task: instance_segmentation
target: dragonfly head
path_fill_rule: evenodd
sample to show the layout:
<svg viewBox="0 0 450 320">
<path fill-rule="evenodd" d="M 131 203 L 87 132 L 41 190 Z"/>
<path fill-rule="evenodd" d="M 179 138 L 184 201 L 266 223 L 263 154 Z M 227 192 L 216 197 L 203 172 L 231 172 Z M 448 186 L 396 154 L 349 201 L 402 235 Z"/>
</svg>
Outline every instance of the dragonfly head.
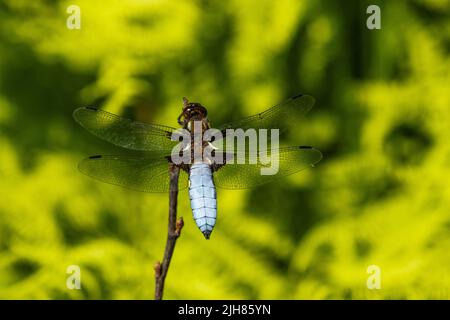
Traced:
<svg viewBox="0 0 450 320">
<path fill-rule="evenodd" d="M 190 102 L 185 98 L 183 98 L 183 105 L 182 112 L 178 118 L 178 123 L 183 126 L 185 126 L 188 122 L 193 121 L 203 121 L 206 117 L 207 115 L 207 111 L 205 107 L 204 107 L 199 103 L 194 103 Z"/>
</svg>

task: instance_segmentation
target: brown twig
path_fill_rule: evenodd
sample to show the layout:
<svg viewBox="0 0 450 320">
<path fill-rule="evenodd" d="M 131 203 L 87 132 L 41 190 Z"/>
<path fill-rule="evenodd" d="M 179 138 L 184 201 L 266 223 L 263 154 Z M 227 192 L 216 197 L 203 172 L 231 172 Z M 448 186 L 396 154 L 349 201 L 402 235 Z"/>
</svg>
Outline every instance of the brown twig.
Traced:
<svg viewBox="0 0 450 320">
<path fill-rule="evenodd" d="M 184 223 L 182 216 L 177 220 L 177 204 L 178 190 L 179 168 L 171 163 L 169 168 L 170 182 L 169 205 L 169 212 L 168 235 L 163 259 L 162 263 L 158 261 L 154 266 L 155 276 L 155 300 L 161 300 L 163 295 L 164 286 L 165 280 L 174 250 L 176 241 L 180 235 Z"/>
</svg>

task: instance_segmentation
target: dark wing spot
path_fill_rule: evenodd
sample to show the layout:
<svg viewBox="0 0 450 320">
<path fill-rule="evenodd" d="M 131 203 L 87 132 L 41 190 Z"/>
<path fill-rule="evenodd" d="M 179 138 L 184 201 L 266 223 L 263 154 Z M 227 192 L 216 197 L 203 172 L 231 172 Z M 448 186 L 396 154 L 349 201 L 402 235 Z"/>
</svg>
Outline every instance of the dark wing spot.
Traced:
<svg viewBox="0 0 450 320">
<path fill-rule="evenodd" d="M 87 109 L 95 111 L 98 111 L 98 109 L 93 107 L 88 106 L 88 107 L 85 108 Z"/>
<path fill-rule="evenodd" d="M 95 156 L 90 156 L 89 159 L 98 159 L 103 157 L 100 155 L 93 155 Z"/>
<path fill-rule="evenodd" d="M 313 149 L 313 147 L 309 146 L 299 146 L 299 149 Z"/>
</svg>

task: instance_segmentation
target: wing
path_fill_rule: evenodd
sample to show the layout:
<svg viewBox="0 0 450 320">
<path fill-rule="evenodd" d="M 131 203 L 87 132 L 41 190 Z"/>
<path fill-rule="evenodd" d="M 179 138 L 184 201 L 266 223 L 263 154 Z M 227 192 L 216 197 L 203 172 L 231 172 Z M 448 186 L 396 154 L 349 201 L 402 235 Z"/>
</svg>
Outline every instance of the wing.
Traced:
<svg viewBox="0 0 450 320">
<path fill-rule="evenodd" d="M 137 191 L 148 192 L 168 192 L 170 183 L 169 176 L 169 163 L 166 159 L 162 158 L 155 159 L 142 157 L 118 156 L 93 156 L 81 161 L 78 166 L 79 170 L 84 174 L 104 182 L 120 186 Z M 187 187 L 187 174 L 182 170 L 180 170 L 179 185 L 179 190 L 183 189 Z"/>
<path fill-rule="evenodd" d="M 299 95 L 289 99 L 284 102 L 258 114 L 244 118 L 235 122 L 230 122 L 216 128 L 222 131 L 229 129 L 235 129 L 240 128 L 244 130 L 252 128 L 257 130 L 260 129 L 269 129 L 271 128 L 283 130 L 287 122 L 293 122 L 308 112 L 314 104 L 315 100 L 313 97 L 306 95 Z"/>
<path fill-rule="evenodd" d="M 76 121 L 87 130 L 96 136 L 118 146 L 129 149 L 144 151 L 155 151 L 170 152 L 177 142 L 171 140 L 172 133 L 178 129 L 166 126 L 150 124 L 129 120 L 108 112 L 89 107 L 81 107 L 74 111 L 73 116 Z"/>
<path fill-rule="evenodd" d="M 226 161 L 225 165 L 218 168 L 214 175 L 215 184 L 220 188 L 229 189 L 244 189 L 270 182 L 279 178 L 296 173 L 306 168 L 313 166 L 322 159 L 322 155 L 320 151 L 314 148 L 305 146 L 298 146 L 294 147 L 287 147 L 278 149 L 270 155 L 273 160 L 271 164 L 261 158 L 259 154 L 252 155 L 257 159 L 256 164 L 248 164 L 249 155 L 240 156 L 236 153 L 231 155 L 229 154 L 224 154 Z M 278 164 L 278 172 L 273 175 L 262 175 L 261 169 L 268 169 L 273 165 L 274 171 Z M 243 160 L 244 156 L 246 164 L 238 164 L 238 159 Z M 233 164 L 229 163 L 234 160 Z"/>
</svg>

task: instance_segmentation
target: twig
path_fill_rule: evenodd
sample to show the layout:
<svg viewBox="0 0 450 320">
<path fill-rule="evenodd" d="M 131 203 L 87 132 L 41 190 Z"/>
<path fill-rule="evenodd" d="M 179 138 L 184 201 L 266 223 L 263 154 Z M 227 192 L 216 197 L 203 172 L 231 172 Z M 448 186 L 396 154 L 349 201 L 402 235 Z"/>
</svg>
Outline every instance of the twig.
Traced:
<svg viewBox="0 0 450 320">
<path fill-rule="evenodd" d="M 184 223 L 182 216 L 177 220 L 177 204 L 178 190 L 179 168 L 171 163 L 169 168 L 170 182 L 169 205 L 169 212 L 168 235 L 163 259 L 162 263 L 158 261 L 154 266 L 155 276 L 155 300 L 161 300 L 163 295 L 164 285 L 165 280 L 174 250 L 176 241 L 180 235 Z"/>
</svg>

